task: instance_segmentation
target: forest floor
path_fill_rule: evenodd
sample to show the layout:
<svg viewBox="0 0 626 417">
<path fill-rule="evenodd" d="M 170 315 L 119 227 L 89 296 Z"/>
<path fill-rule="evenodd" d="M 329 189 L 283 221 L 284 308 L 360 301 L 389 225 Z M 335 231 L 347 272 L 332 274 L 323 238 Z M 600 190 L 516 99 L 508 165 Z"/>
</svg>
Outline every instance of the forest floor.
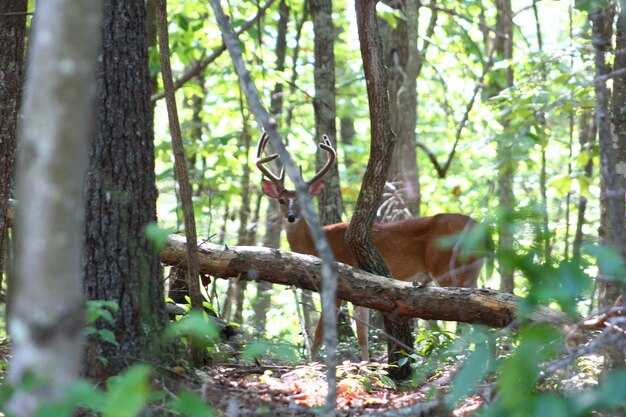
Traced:
<svg viewBox="0 0 626 417">
<path fill-rule="evenodd" d="M 196 376 L 205 381 L 202 387 L 202 395 L 208 403 L 215 407 L 219 416 L 236 416 L 240 417 L 263 416 L 297 416 L 318 415 L 320 407 L 324 404 L 327 391 L 327 386 L 324 366 L 318 363 L 296 366 L 256 366 L 252 367 L 225 365 L 217 365 L 199 372 Z M 344 376 L 338 378 L 338 415 L 352 416 L 383 415 L 393 416 L 402 414 L 394 412 L 404 408 L 402 415 L 420 415 L 420 412 L 433 407 L 432 398 L 447 390 L 449 379 L 449 371 L 444 370 L 420 386 L 410 386 L 394 387 L 380 379 L 380 370 L 375 371 L 376 364 L 354 363 L 345 363 L 339 367 L 344 369 Z M 468 416 L 481 405 L 483 401 L 476 397 L 471 397 L 459 404 L 452 415 L 457 416 Z"/>
</svg>

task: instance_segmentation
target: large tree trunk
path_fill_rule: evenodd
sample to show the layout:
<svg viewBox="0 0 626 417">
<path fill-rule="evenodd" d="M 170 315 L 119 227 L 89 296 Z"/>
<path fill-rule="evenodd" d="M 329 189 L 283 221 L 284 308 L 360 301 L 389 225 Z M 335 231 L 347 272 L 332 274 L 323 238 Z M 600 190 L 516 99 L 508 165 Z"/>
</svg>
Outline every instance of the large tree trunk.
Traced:
<svg viewBox="0 0 626 417">
<path fill-rule="evenodd" d="M 4 240 L 7 236 L 7 209 L 12 187 L 16 144 L 17 118 L 22 86 L 24 66 L 24 49 L 26 21 L 27 0 L 5 0 L 0 15 L 0 45 L 4 45 L 0 50 L 0 111 L 0 289 L 2 285 L 4 270 Z"/>
<path fill-rule="evenodd" d="M 70 2 L 66 0 L 52 0 L 39 4 L 34 30 L 23 113 L 26 121 L 21 127 L 17 183 L 22 207 L 17 216 L 17 278 L 14 283 L 10 330 L 13 347 L 9 379 L 16 389 L 8 408 L 12 415 L 20 417 L 34 416 L 40 406 L 61 400 L 66 394 L 67 387 L 79 377 L 83 352 L 84 306 L 81 278 L 81 237 L 83 226 L 83 190 L 93 113 L 94 83 L 100 34 L 101 3 L 96 1 Z M 19 83 L 19 73 L 13 81 Z"/>
<path fill-rule="evenodd" d="M 111 328 L 120 346 L 114 346 L 95 337 L 88 339 L 87 375 L 101 380 L 115 374 L 136 360 L 158 361 L 160 344 L 155 342 L 161 335 L 166 320 L 160 262 L 153 245 L 146 237 L 144 227 L 156 221 L 156 202 L 157 192 L 155 184 L 153 131 L 150 101 L 150 85 L 147 44 L 145 26 L 146 13 L 144 0 L 115 1 L 105 0 L 102 36 L 103 47 L 98 85 L 98 108 L 97 132 L 90 156 L 90 166 L 87 178 L 87 198 L 84 272 L 86 296 L 92 300 L 111 300 L 119 303 L 119 312 L 114 315 L 114 323 L 97 323 L 98 327 Z M 100 355 L 106 358 L 106 362 L 99 360 Z"/>
</svg>

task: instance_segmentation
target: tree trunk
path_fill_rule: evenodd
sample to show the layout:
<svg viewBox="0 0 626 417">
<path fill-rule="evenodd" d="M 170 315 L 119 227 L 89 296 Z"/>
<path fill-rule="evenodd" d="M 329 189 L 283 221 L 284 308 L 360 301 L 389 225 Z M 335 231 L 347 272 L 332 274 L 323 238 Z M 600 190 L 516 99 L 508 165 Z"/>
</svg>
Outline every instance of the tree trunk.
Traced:
<svg viewBox="0 0 626 417">
<path fill-rule="evenodd" d="M 315 41 L 315 67 L 314 71 L 315 91 L 314 108 L 317 143 L 322 142 L 322 135 L 327 134 L 334 148 L 337 149 L 336 110 L 335 77 L 335 61 L 334 54 L 335 30 L 332 20 L 332 0 L 311 0 L 310 5 L 310 11 L 313 21 Z M 326 184 L 321 194 L 318 198 L 319 203 L 318 209 L 321 225 L 327 225 L 341 222 L 341 216 L 343 209 L 340 186 L 338 164 L 335 164 L 324 178 Z M 326 164 L 327 154 L 324 150 L 318 149 L 316 153 L 316 170 L 320 169 Z"/>
<path fill-rule="evenodd" d="M 1 289 L 4 272 L 4 239 L 8 237 L 7 228 L 7 215 L 8 201 L 11 196 L 15 158 L 17 122 L 22 87 L 24 66 L 24 43 L 25 39 L 27 0 L 4 0 L 3 11 L 0 15 L 0 45 L 4 45 L 0 50 L 0 112 L 0 287 Z"/>
<path fill-rule="evenodd" d="M 333 146 L 337 150 L 336 105 L 336 85 L 334 47 L 336 36 L 336 31 L 332 19 L 332 0 L 312 0 L 310 4 L 310 13 L 313 21 L 315 61 L 314 78 L 315 88 L 314 111 L 315 115 L 316 143 L 322 142 L 322 135 L 327 134 Z M 318 199 L 318 212 L 321 225 L 327 225 L 342 222 L 343 202 L 340 185 L 339 166 L 337 162 L 324 177 L 325 185 Z M 345 313 L 337 316 L 339 336 L 354 336 L 350 324 L 349 316 Z M 302 297 L 305 313 L 309 322 L 314 306 L 311 294 L 305 292 Z M 316 170 L 320 170 L 326 164 L 327 152 L 318 148 L 316 154 Z M 344 305 L 341 310 L 347 311 Z"/>
<path fill-rule="evenodd" d="M 417 47 L 418 31 L 418 20 L 419 0 L 407 0 L 401 3 L 404 19 L 396 19 L 396 25 L 393 29 L 386 23 L 382 25 L 386 32 L 383 36 L 383 52 L 389 72 L 389 100 L 391 120 L 391 126 L 397 137 L 397 142 L 394 148 L 393 159 L 387 178 L 390 182 L 395 183 L 402 194 L 404 203 L 399 217 L 393 217 L 398 220 L 409 217 L 419 216 L 420 210 L 420 189 L 416 151 L 417 99 L 417 85 L 419 54 Z"/>
<path fill-rule="evenodd" d="M 514 166 L 510 138 L 506 135 L 501 135 L 497 143 L 497 151 L 499 163 L 497 183 L 499 198 L 499 207 L 503 212 L 498 231 L 500 252 L 499 261 L 499 270 L 501 277 L 501 290 L 513 292 L 515 287 L 514 280 L 514 271 L 512 265 L 513 248 L 514 240 L 511 215 L 514 205 L 513 182 Z M 494 46 L 496 56 L 502 60 L 511 59 L 513 51 L 513 29 L 511 0 L 496 0 L 497 14 L 496 32 Z M 499 71 L 493 71 L 494 76 L 489 89 L 489 96 L 495 96 L 502 90 L 513 85 L 513 72 L 511 66 Z M 501 121 L 504 131 L 508 129 L 509 123 L 506 117 Z"/>
<path fill-rule="evenodd" d="M 145 25 L 146 13 L 144 0 L 122 1 L 106 0 L 104 8 L 103 41 L 97 97 L 97 131 L 90 157 L 90 166 L 87 177 L 87 203 L 84 271 L 86 296 L 92 300 L 111 300 L 118 303 L 119 311 L 114 317 L 114 323 L 97 323 L 98 328 L 107 327 L 114 332 L 119 346 L 115 346 L 92 337 L 88 340 L 87 373 L 90 377 L 101 380 L 115 374 L 136 360 L 159 361 L 160 344 L 155 342 L 161 336 L 166 320 L 160 262 L 153 246 L 144 233 L 145 226 L 156 221 L 156 202 L 157 192 L 155 184 L 153 131 L 150 101 L 150 83 Z M 106 358 L 106 362 L 99 360 L 100 355 Z"/>
<path fill-rule="evenodd" d="M 626 260 L 626 239 L 624 216 L 625 210 L 626 174 L 623 169 L 626 164 L 626 75 L 616 76 L 613 80 L 613 92 L 610 115 L 613 126 L 610 125 L 608 110 L 609 93 L 605 80 L 598 80 L 598 76 L 608 73 L 610 69 L 605 60 L 605 52 L 610 43 L 610 38 L 602 28 L 604 24 L 609 25 L 612 20 L 612 12 L 600 10 L 590 15 L 592 25 L 592 40 L 595 50 L 596 79 L 595 83 L 596 99 L 596 115 L 599 135 L 601 190 L 601 240 L 604 245 L 613 249 Z M 621 294 L 626 296 L 626 292 L 619 284 L 624 282 L 624 275 L 614 276 L 600 268 L 600 278 L 599 289 L 600 305 L 605 307 L 613 305 Z M 618 71 L 626 69 L 626 4 L 621 0 L 617 22 L 615 58 L 613 70 Z M 613 368 L 626 368 L 625 351 L 617 345 L 608 347 L 602 374 L 607 375 Z M 608 19 L 605 24 L 604 18 Z M 625 327 L 622 322 L 621 327 Z"/>
<path fill-rule="evenodd" d="M 254 305 L 254 315 L 252 319 L 252 325 L 254 334 L 258 337 L 263 337 L 265 332 L 267 313 L 271 305 L 272 284 L 264 281 L 257 282 L 257 296 Z M 290 14 L 290 10 L 289 6 L 285 0 L 281 0 L 279 6 L 279 20 L 277 24 L 276 53 L 276 69 L 279 73 L 285 70 L 285 64 L 287 49 L 287 33 Z M 263 239 L 263 246 L 270 248 L 279 248 L 280 244 L 280 235 L 282 227 L 282 220 L 279 214 L 279 209 L 277 201 L 273 199 L 269 199 L 265 220 L 265 235 Z M 284 99 L 283 96 L 284 85 L 279 80 L 275 85 L 271 97 L 270 112 L 279 123 L 279 125 L 283 118 Z M 310 327 L 306 326 L 307 331 L 310 331 Z"/>
<path fill-rule="evenodd" d="M 9 380 L 16 390 L 7 408 L 16 417 L 32 417 L 39 407 L 65 398 L 67 387 L 79 378 L 83 351 L 84 305 L 80 270 L 83 217 L 84 182 L 93 116 L 94 82 L 100 35 L 101 3 L 94 1 L 70 2 L 66 0 L 52 0 L 38 4 L 38 17 L 34 23 L 33 34 L 23 112 L 25 120 L 20 129 L 20 152 L 17 171 L 19 198 L 23 205 L 17 214 L 16 227 L 17 278 L 14 282 L 10 332 L 13 346 Z M 13 75 L 13 81 L 19 85 L 19 71 Z M 16 45 L 19 56 L 22 49 Z"/>
<path fill-rule="evenodd" d="M 284 165 L 286 173 L 295 185 L 296 192 L 302 214 L 309 226 L 316 249 L 322 260 L 323 270 L 323 287 L 322 298 L 325 329 L 325 343 L 330 352 L 326 359 L 326 374 L 329 387 L 323 412 L 324 415 L 334 415 L 336 406 L 336 358 L 333 351 L 336 345 L 336 322 L 334 311 L 336 292 L 335 272 L 336 268 L 331 248 L 314 212 L 314 208 L 306 185 L 280 137 L 274 121 L 270 119 L 269 115 L 260 100 L 258 91 L 252 79 L 244 61 L 241 46 L 234 35 L 230 23 L 221 6 L 219 0 L 209 0 L 228 50 L 251 112 L 267 133 L 269 142 L 277 153 Z"/>
<path fill-rule="evenodd" d="M 580 115 L 580 123 L 579 140 L 581 150 L 586 151 L 590 153 L 594 143 L 597 132 L 594 114 L 590 112 L 586 112 Z M 584 195 L 580 195 L 579 199 L 577 221 L 576 229 L 572 246 L 572 256 L 575 261 L 580 261 L 581 249 L 583 242 L 583 228 L 585 221 L 585 215 L 587 204 L 587 199 Z M 584 168 L 584 175 L 591 178 L 593 171 L 593 158 L 590 156 Z"/>
<path fill-rule="evenodd" d="M 355 212 L 346 235 L 346 240 L 350 246 L 360 269 L 391 278 L 391 274 L 374 244 L 372 232 L 376 211 L 379 206 L 385 181 L 388 171 L 396 138 L 390 124 L 387 82 L 387 75 L 381 54 L 382 49 L 376 14 L 376 2 L 356 1 L 357 21 L 362 59 L 366 78 L 371 125 L 371 151 L 361 190 L 358 197 Z M 397 362 L 401 357 L 399 350 L 413 344 L 409 322 L 405 319 L 398 318 L 395 310 L 385 316 L 385 330 L 391 336 L 388 340 L 389 363 Z M 410 373 L 409 364 L 393 369 L 389 374 L 395 379 L 406 379 Z"/>
</svg>

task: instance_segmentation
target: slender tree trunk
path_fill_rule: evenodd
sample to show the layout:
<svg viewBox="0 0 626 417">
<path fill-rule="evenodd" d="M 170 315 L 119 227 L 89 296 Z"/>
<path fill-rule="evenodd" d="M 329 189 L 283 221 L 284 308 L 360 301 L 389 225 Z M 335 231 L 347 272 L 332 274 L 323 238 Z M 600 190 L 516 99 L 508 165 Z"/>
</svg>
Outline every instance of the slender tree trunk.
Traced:
<svg viewBox="0 0 626 417">
<path fill-rule="evenodd" d="M 7 408 L 16 417 L 33 417 L 40 406 L 60 401 L 66 394 L 66 388 L 80 376 L 83 351 L 84 305 L 81 278 L 81 237 L 83 222 L 84 182 L 93 116 L 94 83 L 99 46 L 102 3 L 95 1 L 70 2 L 66 0 L 51 0 L 38 5 L 38 17 L 34 26 L 23 112 L 26 121 L 20 128 L 20 151 L 17 173 L 20 207 L 16 220 L 17 248 L 17 278 L 14 283 L 10 331 L 13 346 L 9 380 L 16 390 Z M 12 76 L 19 85 L 19 73 Z"/>
<path fill-rule="evenodd" d="M 499 270 L 501 277 L 501 289 L 505 291 L 514 292 L 514 273 L 510 259 L 513 254 L 513 247 L 514 241 L 512 220 L 510 216 L 514 206 L 513 182 L 514 164 L 509 137 L 501 136 L 497 144 L 498 159 L 500 163 L 498 170 L 498 181 L 499 206 L 503 213 L 503 218 L 499 225 L 499 238 L 500 254 Z M 511 0 L 496 0 L 497 14 L 496 35 L 494 45 L 496 56 L 502 59 L 511 59 L 513 52 L 513 28 Z M 494 71 L 495 77 L 489 90 L 489 96 L 496 95 L 503 89 L 513 85 L 513 69 L 509 67 L 500 71 Z M 503 119 L 501 123 L 505 132 L 509 124 L 508 119 Z"/>
<path fill-rule="evenodd" d="M 593 112 L 585 112 L 580 117 L 580 126 L 579 139 L 581 150 L 591 152 L 597 133 L 595 118 Z M 583 242 L 583 228 L 585 221 L 585 215 L 587 204 L 587 198 L 581 194 L 579 198 L 578 211 L 576 229 L 572 246 L 572 257 L 576 260 L 580 261 L 581 249 Z M 590 155 L 588 160 L 584 168 L 584 175 L 591 178 L 593 171 L 593 159 Z"/>
<path fill-rule="evenodd" d="M 357 204 L 350 226 L 346 234 L 346 240 L 350 246 L 358 265 L 361 269 L 391 278 L 391 274 L 373 243 L 372 229 L 377 209 L 380 202 L 396 139 L 395 135 L 391 128 L 390 122 L 386 69 L 383 62 L 381 42 L 378 27 L 375 2 L 357 1 L 356 6 L 357 21 L 361 51 L 366 80 L 371 124 L 371 152 Z M 395 362 L 401 358 L 399 350 L 413 344 L 409 323 L 406 319 L 392 313 L 385 315 L 385 330 L 392 338 L 388 339 L 389 362 Z M 395 367 L 389 374 L 395 379 L 403 379 L 409 376 L 410 370 L 409 366 Z M 399 346 L 399 341 L 406 346 Z"/>
<path fill-rule="evenodd" d="M 167 5 L 166 0 L 155 0 L 158 34 L 159 52 L 161 67 L 161 71 L 166 97 L 167 110 L 174 157 L 174 162 L 184 216 L 185 234 L 188 242 L 197 242 L 197 237 L 194 208 L 192 198 L 193 190 L 189 180 L 187 164 L 177 108 L 171 67 L 169 59 L 170 55 L 167 19 Z M 187 253 L 187 279 L 191 308 L 197 312 L 203 311 L 203 300 L 200 289 L 199 278 L 199 269 L 197 251 L 193 245 L 189 245 Z M 204 347 L 195 345 L 192 341 L 190 348 L 192 360 L 195 366 L 201 366 L 204 359 Z"/>
<path fill-rule="evenodd" d="M 87 375 L 99 381 L 115 374 L 137 360 L 155 361 L 160 359 L 161 347 L 158 342 L 166 322 L 161 265 L 153 244 L 147 238 L 144 232 L 146 225 L 156 222 L 156 196 L 153 133 L 147 43 L 145 27 L 146 13 L 144 0 L 131 0 L 123 2 L 105 0 L 102 36 L 103 50 L 101 55 L 97 97 L 97 131 L 91 152 L 86 194 L 87 198 L 84 274 L 86 296 L 92 300 L 112 300 L 119 304 L 119 312 L 114 315 L 114 323 L 97 323 L 98 328 L 106 327 L 114 332 L 119 346 L 114 346 L 95 337 L 89 338 L 87 353 Z"/>
<path fill-rule="evenodd" d="M 329 137 L 334 148 L 337 148 L 336 113 L 335 73 L 334 45 L 335 41 L 335 30 L 332 20 L 332 0 L 311 0 L 310 5 L 310 11 L 313 21 L 315 41 L 315 67 L 314 71 L 315 91 L 314 108 L 317 143 L 322 142 L 322 135 L 325 134 Z M 343 206 L 339 181 L 338 164 L 335 164 L 325 177 L 325 186 L 321 194 L 318 198 L 319 204 L 318 210 L 321 224 L 326 225 L 341 222 L 341 217 Z M 325 164 L 327 155 L 325 151 L 318 149 L 316 155 L 316 169 L 321 169 Z"/>
<path fill-rule="evenodd" d="M 315 92 L 314 107 L 317 144 L 322 141 L 322 135 L 326 134 L 330 139 L 333 147 L 337 150 L 336 105 L 336 85 L 334 48 L 336 37 L 336 31 L 332 19 L 332 0 L 311 0 L 310 5 L 310 12 L 313 23 L 314 37 L 315 65 L 314 74 Z M 342 222 L 343 202 L 340 185 L 339 170 L 338 162 L 331 169 L 324 178 L 325 186 L 318 198 L 318 212 L 321 225 L 327 225 Z M 348 314 L 341 314 L 338 317 L 338 333 L 340 337 L 353 335 Z M 312 297 L 310 293 L 304 292 L 302 298 L 308 320 L 310 322 L 311 310 L 314 306 Z M 327 153 L 318 148 L 316 154 L 316 170 L 320 170 L 326 162 Z M 347 313 L 347 309 L 344 303 L 340 310 Z"/>
<path fill-rule="evenodd" d="M 249 157 L 251 144 L 251 139 L 250 134 L 247 130 L 247 121 L 244 116 L 243 129 L 240 139 L 240 149 L 242 149 L 245 156 L 245 161 L 243 169 L 243 174 L 241 182 L 242 192 L 242 201 L 239 216 L 238 245 L 244 245 L 249 246 L 253 244 L 250 238 L 249 227 L 251 211 L 250 184 L 250 178 L 251 174 Z M 244 302 L 247 285 L 247 281 L 242 279 L 236 280 L 236 287 L 234 292 L 235 306 L 233 321 L 243 325 L 243 316 Z"/>
<path fill-rule="evenodd" d="M 599 135 L 601 190 L 601 242 L 626 258 L 626 238 L 624 217 L 625 211 L 626 173 L 617 167 L 626 166 L 626 76 L 622 75 L 614 78 L 611 112 L 609 121 L 609 92 L 606 85 L 606 81 L 596 78 L 595 84 L 596 98 L 596 115 Z M 611 24 L 613 14 L 606 10 L 600 10 L 589 15 L 592 25 L 592 40 L 595 52 L 596 77 L 608 73 L 610 69 L 605 60 L 605 53 L 611 38 L 606 36 L 603 26 Z M 619 284 L 624 282 L 624 276 L 614 276 L 600 268 L 599 294 L 601 307 L 613 305 L 620 294 L 626 296 L 626 292 Z M 626 2 L 620 0 L 620 5 L 617 26 L 614 70 L 618 71 L 626 69 Z M 605 359 L 603 373 L 608 374 L 613 368 L 626 368 L 625 353 L 618 345 L 609 347 Z"/>
<path fill-rule="evenodd" d="M 265 333 L 267 313 L 271 305 L 272 284 L 267 282 L 260 281 L 256 284 L 257 288 L 257 296 L 254 304 L 253 331 L 258 337 L 262 337 Z M 281 0 L 279 7 L 279 20 L 277 24 L 276 53 L 276 70 L 280 72 L 285 71 L 285 64 L 287 49 L 287 33 L 290 16 L 290 10 L 289 6 L 285 0 Z M 280 244 L 280 235 L 282 228 L 282 220 L 279 214 L 279 207 L 277 201 L 273 199 L 269 199 L 269 203 L 267 207 L 265 219 L 265 235 L 263 239 L 263 246 L 271 248 L 279 248 Z M 284 86 L 280 81 L 275 84 L 271 99 L 270 112 L 276 120 L 280 123 L 283 119 L 284 100 L 283 96 Z M 307 331 L 310 331 L 310 327 L 305 324 Z"/>
<path fill-rule="evenodd" d="M 384 23 L 383 51 L 389 72 L 389 93 L 391 125 L 397 136 L 397 142 L 394 148 L 393 161 L 389 169 L 388 178 L 390 182 L 398 184 L 406 204 L 403 211 L 411 215 L 398 218 L 419 216 L 420 210 L 420 188 L 416 153 L 417 95 L 417 81 L 420 59 L 417 47 L 418 33 L 418 13 L 420 5 L 418 0 L 407 0 L 400 3 L 405 17 L 396 21 L 395 29 Z"/>
<path fill-rule="evenodd" d="M 0 52 L 0 115 L 0 287 L 1 289 L 5 269 L 4 264 L 4 240 L 8 237 L 7 226 L 7 215 L 8 201 L 11 195 L 15 157 L 17 124 L 24 70 L 24 49 L 26 21 L 27 0 L 4 0 L 0 21 Z"/>
<path fill-rule="evenodd" d="M 343 116 L 340 120 L 340 138 L 342 145 L 352 145 L 353 142 L 356 135 L 356 131 L 353 117 Z M 346 155 L 344 162 L 346 169 L 349 169 L 354 162 Z"/>
</svg>

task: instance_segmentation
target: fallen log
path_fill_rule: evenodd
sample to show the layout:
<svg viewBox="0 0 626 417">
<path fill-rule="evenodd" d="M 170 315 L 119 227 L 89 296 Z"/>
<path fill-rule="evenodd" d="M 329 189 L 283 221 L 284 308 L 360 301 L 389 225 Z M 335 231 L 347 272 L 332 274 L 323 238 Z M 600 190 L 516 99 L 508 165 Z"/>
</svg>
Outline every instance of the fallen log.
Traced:
<svg viewBox="0 0 626 417">
<path fill-rule="evenodd" d="M 363 306 L 386 312 L 393 312 L 402 316 L 433 320 L 456 321 L 498 327 L 509 326 L 517 317 L 517 306 L 522 299 L 510 293 L 486 289 L 476 289 L 421 286 L 374 275 L 339 262 L 337 276 L 337 294 L 339 298 Z M 227 279 L 235 277 L 286 285 L 293 285 L 300 288 L 319 292 L 321 285 L 321 260 L 317 257 L 262 247 L 242 246 L 222 246 L 199 240 L 198 247 L 201 273 Z M 164 264 L 184 268 L 186 263 L 185 237 L 177 235 L 170 235 L 161 251 L 161 260 Z M 534 322 L 560 326 L 573 323 L 573 319 L 558 311 L 545 307 L 540 307 L 528 318 Z M 9 226 L 12 224 L 17 203 L 10 199 L 8 213 Z"/>
<path fill-rule="evenodd" d="M 504 328 L 517 318 L 517 305 L 523 299 L 509 293 L 487 289 L 452 288 L 419 286 L 374 275 L 344 264 L 338 263 L 337 294 L 339 298 L 363 306 L 386 312 L 393 312 L 406 317 L 463 322 Z M 250 280 L 271 282 L 319 292 L 321 285 L 321 260 L 317 257 L 262 247 L 242 246 L 227 247 L 206 242 L 198 242 L 198 248 L 201 273 L 223 278 L 239 277 Z M 170 235 L 161 252 L 161 261 L 165 264 L 184 268 L 186 261 L 185 248 L 186 242 L 184 236 Z M 540 306 L 530 317 L 531 321 L 559 325 L 567 324 L 573 321 L 561 312 Z"/>
</svg>

